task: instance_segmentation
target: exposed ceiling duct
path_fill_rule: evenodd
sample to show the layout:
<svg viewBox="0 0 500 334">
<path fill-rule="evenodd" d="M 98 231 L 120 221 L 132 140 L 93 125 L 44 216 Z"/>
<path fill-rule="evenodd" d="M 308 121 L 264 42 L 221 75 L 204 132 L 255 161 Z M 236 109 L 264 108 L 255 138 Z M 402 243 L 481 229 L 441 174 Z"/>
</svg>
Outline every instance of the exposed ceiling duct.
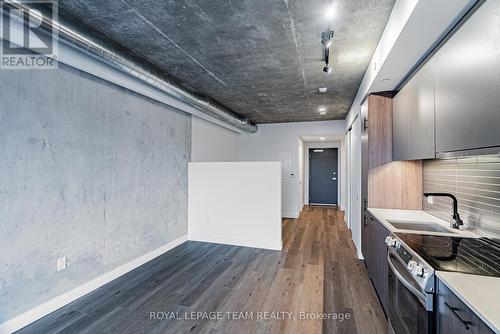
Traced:
<svg viewBox="0 0 500 334">
<path fill-rule="evenodd" d="M 54 20 L 44 7 L 36 7 L 32 4 L 15 1 L 5 1 L 3 5 L 18 10 L 19 15 L 27 16 L 37 22 L 41 22 L 41 28 L 57 35 L 60 41 L 70 46 L 88 54 L 137 79 L 163 92 L 180 100 L 202 112 L 245 132 L 252 133 L 257 132 L 257 127 L 249 123 L 247 119 L 241 118 L 230 110 L 213 101 L 190 92 L 166 77 L 161 71 L 145 61 L 129 53 L 96 32 L 83 25 L 77 24 L 61 16 Z"/>
</svg>

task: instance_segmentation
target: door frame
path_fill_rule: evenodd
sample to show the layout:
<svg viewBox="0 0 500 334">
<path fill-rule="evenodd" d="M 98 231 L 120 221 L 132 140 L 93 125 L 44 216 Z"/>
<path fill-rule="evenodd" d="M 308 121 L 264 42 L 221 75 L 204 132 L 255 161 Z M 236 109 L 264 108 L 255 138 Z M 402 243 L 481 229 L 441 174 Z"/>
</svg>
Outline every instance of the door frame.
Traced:
<svg viewBox="0 0 500 334">
<path fill-rule="evenodd" d="M 312 143 L 306 142 L 308 143 L 304 143 L 304 190 L 304 203 L 308 205 L 310 204 L 309 199 L 309 148 L 336 148 L 338 151 L 337 168 L 339 181 L 340 181 L 343 176 L 343 172 L 341 169 L 341 149 L 340 142 L 320 142 Z M 337 182 L 337 208 L 341 200 L 340 184 L 341 182 Z"/>
</svg>

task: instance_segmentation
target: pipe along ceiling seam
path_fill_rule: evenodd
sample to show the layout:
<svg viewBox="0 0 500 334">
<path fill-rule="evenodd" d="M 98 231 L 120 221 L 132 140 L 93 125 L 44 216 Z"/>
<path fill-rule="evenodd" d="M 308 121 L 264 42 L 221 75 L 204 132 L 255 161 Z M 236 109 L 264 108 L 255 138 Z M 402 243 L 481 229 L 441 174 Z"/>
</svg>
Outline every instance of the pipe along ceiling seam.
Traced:
<svg viewBox="0 0 500 334">
<path fill-rule="evenodd" d="M 5 1 L 3 5 L 8 6 L 27 18 L 41 23 L 40 27 L 48 33 L 55 34 L 60 41 L 105 63 L 173 97 L 204 113 L 247 133 L 253 133 L 257 132 L 257 127 L 227 108 L 191 92 L 170 80 L 159 70 L 143 60 L 132 56 L 114 46 L 112 42 L 100 36 L 94 31 L 85 26 L 71 22 L 67 19 L 60 16 L 57 20 L 53 19 L 45 7 L 14 1 Z"/>
</svg>

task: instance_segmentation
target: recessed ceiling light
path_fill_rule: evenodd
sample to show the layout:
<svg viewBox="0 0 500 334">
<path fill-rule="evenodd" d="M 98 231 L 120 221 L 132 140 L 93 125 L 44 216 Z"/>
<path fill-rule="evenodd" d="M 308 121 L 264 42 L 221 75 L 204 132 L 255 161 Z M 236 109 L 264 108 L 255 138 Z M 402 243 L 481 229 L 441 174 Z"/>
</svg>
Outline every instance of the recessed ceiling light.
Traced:
<svg viewBox="0 0 500 334">
<path fill-rule="evenodd" d="M 326 111 L 320 111 L 320 115 L 326 115 Z"/>
<path fill-rule="evenodd" d="M 325 93 L 327 90 L 327 88 L 325 87 L 320 87 L 319 90 L 320 93 Z"/>
<path fill-rule="evenodd" d="M 325 137 L 320 137 L 320 140 L 325 140 Z"/>
<path fill-rule="evenodd" d="M 318 110 L 321 111 L 326 111 L 326 108 L 324 107 L 319 107 Z"/>
</svg>

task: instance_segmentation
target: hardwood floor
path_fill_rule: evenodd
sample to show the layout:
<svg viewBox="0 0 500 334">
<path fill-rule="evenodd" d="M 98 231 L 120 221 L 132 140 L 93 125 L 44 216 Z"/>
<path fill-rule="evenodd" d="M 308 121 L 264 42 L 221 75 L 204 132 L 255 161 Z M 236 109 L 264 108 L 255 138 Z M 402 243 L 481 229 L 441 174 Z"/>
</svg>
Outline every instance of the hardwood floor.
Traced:
<svg viewBox="0 0 500 334">
<path fill-rule="evenodd" d="M 186 242 L 156 259 L 57 311 L 22 329 L 17 333 L 174 333 L 344 333 L 386 333 L 387 324 L 363 263 L 355 258 L 355 252 L 349 231 L 343 222 L 342 213 L 335 208 L 315 207 L 306 207 L 298 219 L 284 219 L 283 224 L 283 252 L 198 242 Z M 338 319 L 322 320 L 317 317 L 323 314 Z M 213 317 L 198 319 L 190 312 L 202 312 L 198 317 Z M 159 319 L 174 316 L 181 319 Z M 306 315 L 310 319 L 300 319 Z M 222 312 L 217 314 L 203 312 Z"/>
</svg>

